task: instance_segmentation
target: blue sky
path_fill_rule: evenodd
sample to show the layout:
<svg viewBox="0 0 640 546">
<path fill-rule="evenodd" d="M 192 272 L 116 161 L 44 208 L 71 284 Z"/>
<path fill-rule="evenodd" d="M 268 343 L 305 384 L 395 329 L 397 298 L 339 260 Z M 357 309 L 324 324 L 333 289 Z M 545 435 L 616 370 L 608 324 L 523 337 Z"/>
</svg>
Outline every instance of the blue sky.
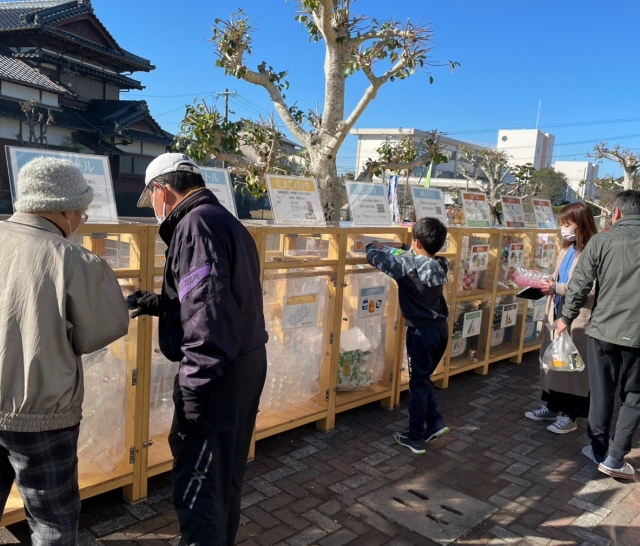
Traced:
<svg viewBox="0 0 640 546">
<path fill-rule="evenodd" d="M 352 3 L 353 11 L 384 19 L 395 17 L 402 22 L 408 18 L 429 23 L 435 33 L 431 61 L 457 60 L 462 65 L 452 75 L 446 67 L 431 68 L 435 83 L 429 86 L 429 74 L 418 73 L 406 81 L 386 84 L 355 126 L 366 127 L 437 129 L 455 138 L 495 145 L 499 128 L 534 128 L 540 99 L 539 128 L 556 135 L 554 160 L 583 160 L 595 142 L 603 140 L 640 150 L 640 33 L 636 32 L 640 11 L 639 0 L 619 0 L 613 3 L 602 0 L 455 0 L 404 0 L 400 1 L 360 0 Z M 256 30 L 249 66 L 254 67 L 264 60 L 278 70 L 288 70 L 291 87 L 287 96 L 305 110 L 323 104 L 323 44 L 309 43 L 307 34 L 294 19 L 296 4 L 293 0 L 191 0 L 180 2 L 161 0 L 93 0 L 94 10 L 122 47 L 151 60 L 157 68 L 154 72 L 134 74 L 148 88 L 122 95 L 126 98 L 145 98 L 155 118 L 169 131 L 177 132 L 186 104 L 200 96 L 215 101 L 215 93 L 226 88 L 239 94 L 231 99 L 230 108 L 239 117 L 267 115 L 272 109 L 265 90 L 227 76 L 216 66 L 210 28 L 216 17 L 224 18 L 241 6 L 250 17 Z M 356 139 L 350 136 L 338 156 L 341 172 L 355 168 Z M 357 75 L 347 81 L 347 111 L 355 105 L 367 85 L 362 76 Z M 599 174 L 622 174 L 615 164 L 604 161 Z"/>
</svg>

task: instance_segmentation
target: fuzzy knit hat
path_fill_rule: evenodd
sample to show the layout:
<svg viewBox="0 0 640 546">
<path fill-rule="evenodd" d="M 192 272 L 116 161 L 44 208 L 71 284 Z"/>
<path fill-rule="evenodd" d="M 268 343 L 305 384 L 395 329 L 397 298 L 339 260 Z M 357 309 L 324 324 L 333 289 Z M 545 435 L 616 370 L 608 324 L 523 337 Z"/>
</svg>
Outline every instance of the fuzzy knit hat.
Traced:
<svg viewBox="0 0 640 546">
<path fill-rule="evenodd" d="M 93 200 L 93 190 L 87 183 L 79 169 L 71 161 L 50 157 L 39 157 L 30 161 L 19 171 L 18 182 L 18 200 L 14 203 L 14 207 L 17 212 L 39 212 L 48 213 L 85 210 Z"/>
</svg>

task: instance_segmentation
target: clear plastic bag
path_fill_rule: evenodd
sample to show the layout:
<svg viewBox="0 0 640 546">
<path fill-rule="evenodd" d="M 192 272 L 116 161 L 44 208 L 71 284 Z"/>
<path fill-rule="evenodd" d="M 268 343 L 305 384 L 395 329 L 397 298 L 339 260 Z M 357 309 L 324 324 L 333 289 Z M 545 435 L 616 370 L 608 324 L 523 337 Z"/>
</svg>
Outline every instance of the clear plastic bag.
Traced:
<svg viewBox="0 0 640 546">
<path fill-rule="evenodd" d="M 523 287 L 533 287 L 542 289 L 545 288 L 547 283 L 553 280 L 552 276 L 548 274 L 535 270 L 528 269 L 523 267 L 518 266 L 514 268 L 513 279 L 518 286 Z"/>
<path fill-rule="evenodd" d="M 541 367 L 546 370 L 562 371 L 569 372 L 582 372 L 585 368 L 584 362 L 566 330 L 561 335 L 556 337 L 546 349 L 541 359 Z"/>
<path fill-rule="evenodd" d="M 152 354 L 151 359 L 151 378 L 150 401 L 149 430 L 149 435 L 153 437 L 166 435 L 169 431 L 172 423 L 174 410 L 173 396 L 174 380 L 179 368 L 179 363 L 168 361 L 160 351 L 158 339 L 158 318 L 153 316 Z"/>
</svg>

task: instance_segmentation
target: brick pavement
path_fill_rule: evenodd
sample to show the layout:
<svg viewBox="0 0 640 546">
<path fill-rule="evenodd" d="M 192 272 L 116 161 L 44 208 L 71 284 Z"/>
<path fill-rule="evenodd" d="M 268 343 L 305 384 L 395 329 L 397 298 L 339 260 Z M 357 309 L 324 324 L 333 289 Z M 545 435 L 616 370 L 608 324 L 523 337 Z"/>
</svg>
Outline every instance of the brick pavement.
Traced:
<svg viewBox="0 0 640 546">
<path fill-rule="evenodd" d="M 577 433 L 560 436 L 548 433 L 542 424 L 525 419 L 522 412 L 539 406 L 537 354 L 532 354 L 521 366 L 504 362 L 492 365 L 490 375 L 483 377 L 470 373 L 452 378 L 449 390 L 438 391 L 439 404 L 453 432 L 429 447 L 426 456 L 416 456 L 393 442 L 392 432 L 407 427 L 407 395 L 398 409 L 390 412 L 374 404 L 338 415 L 336 430 L 324 434 L 311 425 L 259 442 L 255 461 L 249 464 L 243 494 L 243 515 L 237 543 L 242 546 L 342 546 L 400 546 L 436 544 L 368 508 L 361 500 L 366 494 L 399 482 L 418 478 L 428 487 L 446 487 L 492 505 L 496 512 L 453 543 L 464 545 L 598 545 L 637 546 L 640 542 L 640 485 L 616 481 L 603 475 L 579 453 L 587 438 L 583 420 Z M 84 501 L 80 525 L 79 545 L 177 545 L 179 531 L 170 500 L 169 477 L 165 475 L 151 479 L 148 500 L 132 507 L 121 501 L 117 491 Z M 25 522 L 0 530 L 0 544 L 28 543 L 28 529 Z M 640 446 L 637 438 L 629 462 L 640 468 Z"/>
</svg>

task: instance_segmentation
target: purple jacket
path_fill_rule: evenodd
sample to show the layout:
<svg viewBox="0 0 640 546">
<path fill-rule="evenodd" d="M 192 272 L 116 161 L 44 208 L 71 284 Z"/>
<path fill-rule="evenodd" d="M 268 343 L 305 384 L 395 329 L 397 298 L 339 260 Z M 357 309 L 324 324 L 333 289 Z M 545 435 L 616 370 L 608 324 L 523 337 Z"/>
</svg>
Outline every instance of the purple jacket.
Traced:
<svg viewBox="0 0 640 546">
<path fill-rule="evenodd" d="M 224 208 L 209 190 L 204 189 L 188 197 L 175 208 L 160 227 L 160 236 L 168 246 L 160 307 L 159 342 L 163 354 L 171 361 L 180 361 L 179 385 L 197 391 L 206 391 L 210 382 L 223 375 L 226 367 L 232 365 L 235 359 L 266 344 L 268 337 L 265 327 L 258 252 L 253 239 L 244 226 Z"/>
</svg>

